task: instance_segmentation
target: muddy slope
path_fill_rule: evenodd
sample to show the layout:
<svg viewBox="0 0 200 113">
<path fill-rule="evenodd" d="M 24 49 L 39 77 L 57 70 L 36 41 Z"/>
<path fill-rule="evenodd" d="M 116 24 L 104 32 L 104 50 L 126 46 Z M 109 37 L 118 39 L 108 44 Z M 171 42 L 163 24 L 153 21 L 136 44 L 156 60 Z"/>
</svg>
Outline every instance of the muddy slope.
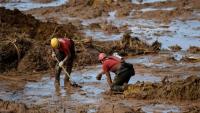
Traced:
<svg viewBox="0 0 200 113">
<path fill-rule="evenodd" d="M 111 42 L 99 42 L 93 41 L 87 38 L 82 36 L 79 32 L 76 27 L 69 23 L 65 25 L 60 25 L 55 23 L 47 22 L 40 22 L 30 15 L 26 15 L 18 10 L 11 11 L 4 8 L 0 8 L 0 19 L 1 23 L 0 30 L 0 39 L 1 43 L 0 50 L 1 55 L 0 56 L 0 64 L 2 68 L 0 69 L 0 73 L 8 71 L 11 69 L 15 69 L 22 72 L 26 72 L 26 71 L 30 72 L 41 71 L 46 70 L 52 67 L 54 63 L 50 57 L 50 52 L 51 50 L 49 44 L 50 40 L 53 36 L 58 37 L 63 37 L 63 36 L 71 38 L 75 40 L 76 46 L 77 58 L 75 66 L 83 66 L 98 63 L 97 57 L 99 52 L 105 52 L 111 55 L 114 51 L 118 51 L 124 55 L 127 55 L 130 51 L 132 55 L 138 54 L 142 54 L 158 52 L 160 48 L 160 44 L 158 43 L 153 44 L 152 46 L 145 43 L 136 38 L 131 39 L 130 34 L 125 34 L 121 41 Z"/>
<path fill-rule="evenodd" d="M 99 17 L 103 16 L 108 15 L 108 12 L 113 11 L 117 11 L 117 16 L 119 17 L 132 16 L 132 19 L 133 18 L 154 19 L 163 21 L 164 22 L 170 22 L 171 20 L 179 18 L 184 20 L 191 19 L 195 19 L 199 20 L 199 18 L 194 16 L 193 17 L 193 12 L 198 10 L 200 7 L 200 1 L 198 0 L 185 0 L 167 1 L 163 2 L 149 3 L 135 4 L 133 3 L 129 0 L 119 0 L 115 1 L 111 0 L 105 0 L 101 1 L 97 0 L 89 0 L 85 1 L 79 0 L 70 0 L 68 4 L 55 8 L 34 9 L 29 11 L 27 11 L 27 13 L 32 14 L 43 14 L 41 15 L 46 16 L 49 14 L 57 13 L 57 12 L 69 15 L 71 17 L 76 17 L 86 19 Z M 156 10 L 148 11 L 144 12 L 140 10 L 144 8 L 154 8 L 159 9 L 166 8 L 175 8 L 172 10 Z M 132 11 L 135 15 L 130 15 L 131 13 Z"/>
<path fill-rule="evenodd" d="M 166 79 L 168 78 L 163 79 L 162 83 L 157 83 L 159 84 L 153 83 L 140 83 L 133 85 L 129 86 L 127 91 L 124 92 L 125 96 L 130 97 L 140 98 L 145 99 L 149 99 L 162 98 L 169 99 L 186 100 L 196 100 L 200 99 L 200 78 L 196 76 L 191 76 L 184 80 L 182 80 L 175 82 L 170 82 Z"/>
<path fill-rule="evenodd" d="M 4 72 L 15 67 L 17 69 L 17 65 L 20 61 L 20 70 L 33 69 L 39 66 L 39 70 L 43 70 L 48 68 L 49 67 L 43 65 L 48 65 L 47 59 L 48 57 L 48 51 L 47 51 L 49 47 L 48 44 L 52 34 L 55 36 L 61 36 L 72 37 L 76 31 L 76 29 L 73 25 L 69 24 L 65 26 L 56 24 L 54 23 L 44 23 L 40 22 L 30 15 L 25 15 L 18 10 L 10 11 L 12 10 L 7 10 L 3 8 L 0 8 L 0 25 L 1 23 L 0 32 L 0 39 L 1 43 L 0 50 L 1 55 L 0 58 L 1 69 L 0 72 Z M 35 57 L 33 58 L 31 60 L 31 57 Z M 22 68 L 23 66 L 27 68 Z"/>
</svg>

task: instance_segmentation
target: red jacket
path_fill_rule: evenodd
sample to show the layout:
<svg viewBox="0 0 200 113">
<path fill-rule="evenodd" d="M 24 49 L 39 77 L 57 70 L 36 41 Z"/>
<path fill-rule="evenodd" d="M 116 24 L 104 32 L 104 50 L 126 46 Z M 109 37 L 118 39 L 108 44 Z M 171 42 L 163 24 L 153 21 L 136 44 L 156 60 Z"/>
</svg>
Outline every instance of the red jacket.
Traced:
<svg viewBox="0 0 200 113">
<path fill-rule="evenodd" d="M 120 63 L 121 62 L 120 59 L 116 58 L 118 57 L 111 56 L 109 57 L 106 59 L 105 58 L 105 62 L 104 60 L 102 65 L 104 66 L 102 67 L 104 72 L 110 72 L 108 71 L 114 72 L 118 70 L 114 68 L 115 66 L 116 65 Z"/>
<path fill-rule="evenodd" d="M 58 39 L 60 43 L 60 47 L 58 48 L 60 52 L 61 51 L 64 52 L 66 56 L 70 53 L 70 49 L 73 44 L 73 41 L 71 39 L 65 38 L 60 38 Z"/>
</svg>

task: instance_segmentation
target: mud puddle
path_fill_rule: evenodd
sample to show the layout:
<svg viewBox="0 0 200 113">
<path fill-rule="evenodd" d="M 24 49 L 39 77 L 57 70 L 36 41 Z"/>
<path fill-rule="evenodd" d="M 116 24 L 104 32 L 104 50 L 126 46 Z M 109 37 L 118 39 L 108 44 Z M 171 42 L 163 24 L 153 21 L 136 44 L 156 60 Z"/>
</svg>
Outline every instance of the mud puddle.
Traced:
<svg viewBox="0 0 200 113">
<path fill-rule="evenodd" d="M 147 105 L 142 107 L 142 111 L 144 111 L 146 113 L 156 113 L 154 112 L 159 113 L 172 113 L 170 112 L 175 113 L 180 113 L 180 108 L 176 106 L 172 105 L 162 104 L 150 104 L 152 105 Z"/>
<path fill-rule="evenodd" d="M 71 17 L 65 14 L 60 13 L 54 14 L 50 14 L 45 17 L 41 15 L 34 15 L 38 18 L 42 18 L 42 20 L 53 20 L 58 22 L 61 24 L 63 24 L 67 22 L 75 22 L 75 24 L 79 23 L 78 26 L 82 26 L 82 31 L 85 35 L 87 37 L 91 37 L 95 40 L 103 41 L 118 40 L 121 38 L 125 31 L 129 30 L 133 33 L 131 34 L 133 37 L 137 37 L 142 40 L 150 44 L 157 40 L 162 43 L 162 49 L 166 49 L 170 50 L 169 46 L 173 46 L 176 45 L 180 46 L 182 50 L 186 50 L 191 46 L 195 46 L 200 47 L 199 42 L 200 44 L 200 37 L 199 39 L 200 34 L 199 29 L 200 25 L 200 21 L 196 20 L 186 20 L 184 21 L 179 19 L 173 20 L 172 21 L 168 23 L 164 23 L 160 21 L 157 20 L 141 19 L 134 18 L 135 14 L 135 10 L 131 11 L 129 15 L 124 17 L 118 18 L 118 13 L 115 9 L 114 11 L 108 12 L 108 16 L 103 16 L 95 18 L 89 19 L 83 19 L 75 17 Z M 140 11 L 149 12 L 147 11 L 173 10 L 176 8 L 174 7 L 154 8 L 152 7 L 148 8 L 144 8 L 138 11 Z M 113 26 L 117 27 L 119 31 L 119 33 L 108 33 L 108 32 L 105 28 L 106 23 Z M 93 24 L 97 24 L 101 27 L 98 29 L 99 30 L 88 27 Z M 120 29 L 123 28 L 124 26 L 124 29 Z"/>
<path fill-rule="evenodd" d="M 156 60 L 155 56 L 151 55 L 146 55 L 148 56 L 143 56 L 137 57 L 133 59 L 127 59 L 126 61 L 131 63 L 134 64 L 140 64 L 141 66 L 141 64 L 147 67 L 149 67 L 154 68 L 152 67 L 157 68 L 165 68 L 173 66 L 172 65 L 166 62 L 164 62 L 154 63 L 155 59 Z"/>
<path fill-rule="evenodd" d="M 153 8 L 149 7 L 151 8 L 146 8 L 139 10 L 143 12 L 154 11 L 159 11 L 157 10 L 166 11 L 170 11 L 176 9 L 174 7 L 162 8 Z"/>
<path fill-rule="evenodd" d="M 105 32 L 98 31 L 86 30 L 84 31 L 86 36 L 93 37 L 94 40 L 103 41 L 109 41 L 116 40 L 120 40 L 123 35 L 122 33 L 120 34 L 112 34 L 112 35 L 104 33 Z"/>
<path fill-rule="evenodd" d="M 117 27 L 128 26 L 128 30 L 132 30 L 132 36 L 137 37 L 141 38 L 140 39 L 145 41 L 150 44 L 156 40 L 157 40 L 162 43 L 162 48 L 165 49 L 169 49 L 170 46 L 178 45 L 183 49 L 181 50 L 186 50 L 191 46 L 195 46 L 199 47 L 200 39 L 200 38 L 198 38 L 200 35 L 199 29 L 200 25 L 200 21 L 192 20 L 183 21 L 179 20 L 175 20 L 168 24 L 161 23 L 158 21 L 142 19 L 132 19 L 132 17 L 126 18 L 117 18 L 116 15 L 117 11 L 112 11 L 114 12 L 110 12 L 108 17 L 85 20 L 82 21 L 82 25 L 88 26 L 89 25 L 95 23 L 105 22 L 106 21 Z M 87 36 L 92 37 L 96 40 L 104 41 L 111 40 L 119 40 L 123 33 L 117 34 L 107 34 L 103 32 L 105 31 L 98 31 L 90 30 L 86 29 L 88 30 L 84 30 L 84 32 Z M 157 9 L 147 8 L 148 9 L 144 9 L 141 11 L 157 10 Z M 164 7 L 165 10 L 173 10 L 174 8 L 165 9 Z M 134 18 L 134 12 L 131 12 L 133 16 Z M 159 9 L 159 10 L 163 10 L 161 9 Z"/>
<path fill-rule="evenodd" d="M 52 78 L 46 75 L 36 82 L 27 82 L 25 86 L 19 90 L 13 90 L 9 88 L 4 87 L 6 85 L 12 84 L 8 82 L 6 84 L 2 81 L 0 85 L 5 88 L 1 88 L 0 98 L 4 100 L 18 101 L 19 102 L 25 103 L 28 105 L 45 105 L 46 103 L 46 107 L 48 107 L 55 104 L 56 106 L 56 102 L 61 100 L 61 98 L 63 102 L 74 102 L 81 104 L 89 104 L 98 105 L 98 102 L 100 102 L 104 100 L 103 96 L 102 98 L 102 93 L 108 90 L 108 86 L 105 75 L 103 76 L 101 81 L 97 81 L 96 79 L 96 75 L 101 71 L 101 67 L 97 66 L 79 71 L 76 71 L 72 73 L 72 80 L 82 86 L 82 88 L 71 89 L 65 87 L 63 79 L 64 79 L 64 75 L 61 76 L 61 81 L 59 86 L 54 85 L 54 78 Z M 132 77 L 129 83 L 133 84 L 139 81 L 142 82 L 159 82 L 160 78 L 159 77 L 155 77 L 148 75 L 137 75 L 133 77 Z M 112 74 L 112 78 L 114 78 L 114 74 Z"/>
<path fill-rule="evenodd" d="M 179 20 L 173 21 L 169 24 L 170 25 L 160 23 L 152 20 L 148 20 L 136 19 L 137 20 L 132 19 L 125 22 L 130 26 L 129 29 L 133 32 L 132 35 L 135 36 L 136 36 L 145 41 L 149 43 L 151 43 L 157 40 L 162 43 L 162 48 L 165 49 L 169 49 L 169 47 L 174 45 L 178 45 L 184 50 L 188 49 L 191 45 L 199 47 L 200 39 L 195 37 L 197 37 L 200 36 L 199 32 L 200 31 L 195 28 L 198 28 L 200 26 L 200 22 L 198 21 L 186 21 L 184 22 Z"/>
<path fill-rule="evenodd" d="M 138 74 L 134 76 L 130 79 L 129 83 L 134 84 L 138 82 L 149 82 L 154 83 L 162 81 L 161 80 L 161 78 L 160 77 L 156 77 L 152 75 L 144 74 L 138 75 Z"/>
<path fill-rule="evenodd" d="M 60 113 L 66 110 L 72 112 L 77 112 L 77 108 L 82 110 L 82 108 L 78 108 L 84 105 L 87 108 L 84 108 L 88 113 L 93 113 L 98 111 L 98 107 L 103 103 L 107 102 L 109 103 L 111 102 L 118 103 L 122 101 L 118 102 L 119 98 L 114 96 L 105 96 L 105 92 L 109 90 L 109 87 L 106 80 L 106 76 L 103 76 L 101 81 L 96 81 L 96 76 L 101 70 L 101 64 L 96 66 L 92 66 L 88 67 L 82 70 L 72 72 L 72 80 L 82 86 L 82 88 L 70 88 L 65 86 L 63 79 L 64 79 L 64 75 L 62 73 L 61 79 L 60 86 L 56 86 L 54 83 L 54 78 L 48 76 L 50 75 L 45 75 L 40 79 L 35 82 L 27 82 L 23 87 L 19 86 L 14 91 L 12 87 L 7 87 L 15 84 L 9 81 L 1 81 L 1 87 L 0 98 L 4 100 L 15 101 L 25 103 L 29 106 L 36 105 L 49 110 L 49 112 L 59 109 Z M 170 112 L 180 112 L 179 108 L 173 105 L 162 104 L 147 104 L 141 100 L 136 101 L 133 103 L 126 103 L 130 101 L 134 101 L 134 99 L 124 99 L 123 102 L 125 102 L 127 106 L 131 106 L 135 105 L 140 106 L 143 111 L 149 113 L 156 111 L 164 113 Z M 156 74 L 152 72 L 154 71 L 148 73 L 140 71 L 137 71 L 140 70 L 136 65 L 136 75 L 131 78 L 128 84 L 134 84 L 138 82 L 148 82 L 156 83 L 160 82 L 162 77 L 158 76 L 153 76 Z M 154 66 L 155 65 L 154 60 L 162 56 L 157 57 L 149 55 L 150 56 L 141 56 L 134 58 L 130 58 L 126 61 L 135 64 L 133 65 L 149 62 Z M 114 74 L 111 74 L 112 78 L 114 78 Z M 152 56 L 153 59 L 149 60 Z M 149 70 L 151 69 L 146 69 Z"/>
<path fill-rule="evenodd" d="M 60 6 L 61 5 L 66 3 L 67 2 L 69 1 L 67 0 L 56 0 L 52 2 L 48 3 L 37 3 L 33 2 L 30 0 L 25 0 L 27 1 L 15 2 L 2 3 L 1 2 L 0 7 L 6 7 L 7 9 L 11 9 L 11 10 L 15 9 L 15 8 L 20 10 L 23 11 L 24 11 L 36 8 L 52 7 Z"/>
</svg>

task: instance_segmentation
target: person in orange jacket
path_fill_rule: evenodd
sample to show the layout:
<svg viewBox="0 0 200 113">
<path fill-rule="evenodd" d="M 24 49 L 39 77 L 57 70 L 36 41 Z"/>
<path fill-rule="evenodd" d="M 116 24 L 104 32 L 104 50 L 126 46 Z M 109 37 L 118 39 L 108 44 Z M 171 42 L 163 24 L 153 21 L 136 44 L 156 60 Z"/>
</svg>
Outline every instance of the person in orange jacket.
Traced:
<svg viewBox="0 0 200 113">
<path fill-rule="evenodd" d="M 107 81 L 112 91 L 124 91 L 127 86 L 128 83 L 131 77 L 131 76 L 135 75 L 135 71 L 132 64 L 128 63 L 123 60 L 122 61 L 119 57 L 113 56 L 106 56 L 106 54 L 104 53 L 100 53 L 99 56 L 98 60 L 102 63 L 102 70 L 96 77 L 97 80 L 101 80 L 102 75 L 105 74 L 107 78 Z M 113 81 L 112 81 L 110 73 L 111 72 L 115 73 L 116 76 L 115 77 Z"/>
<path fill-rule="evenodd" d="M 75 56 L 75 52 L 74 41 L 72 39 L 66 38 L 52 38 L 51 41 L 51 46 L 53 49 L 52 53 L 52 57 L 55 59 L 58 59 L 59 63 L 56 64 L 55 69 L 55 82 L 58 82 L 59 84 L 60 79 L 60 75 L 62 68 L 62 66 L 64 66 L 69 75 L 70 75 L 72 71 L 73 63 Z M 69 81 L 69 79 L 68 75 L 65 75 L 65 79 L 64 77 L 65 82 L 68 81 Z"/>
</svg>

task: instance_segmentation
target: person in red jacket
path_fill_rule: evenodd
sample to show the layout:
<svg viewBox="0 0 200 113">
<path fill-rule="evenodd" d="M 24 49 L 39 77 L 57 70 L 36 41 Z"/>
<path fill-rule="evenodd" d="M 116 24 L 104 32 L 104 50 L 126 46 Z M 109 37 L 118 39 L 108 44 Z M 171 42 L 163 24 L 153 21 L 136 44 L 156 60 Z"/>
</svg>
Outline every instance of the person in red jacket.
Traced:
<svg viewBox="0 0 200 113">
<path fill-rule="evenodd" d="M 63 64 L 65 68 L 69 75 L 70 75 L 72 71 L 73 63 L 75 56 L 75 52 L 74 41 L 72 39 L 64 38 L 52 38 L 51 41 L 51 46 L 53 49 L 52 53 L 52 57 L 55 59 L 57 58 L 59 62 L 59 63 L 56 64 L 56 69 L 55 74 L 56 72 L 55 78 L 55 82 L 58 82 L 59 84 L 60 79 L 60 75 L 62 68 Z M 65 82 L 68 81 L 69 81 L 69 79 L 68 75 L 65 75 Z"/>
<path fill-rule="evenodd" d="M 96 77 L 97 80 L 101 80 L 102 75 L 105 74 L 107 78 L 107 81 L 112 91 L 124 91 L 127 86 L 128 83 L 131 77 L 131 76 L 135 75 L 135 72 L 132 64 L 128 63 L 123 60 L 122 60 L 118 57 L 114 56 L 111 56 L 107 57 L 105 53 L 100 53 L 99 56 L 99 61 L 101 61 L 102 65 L 102 70 Z M 115 73 L 116 76 L 115 77 L 113 81 L 112 81 L 110 73 L 111 72 Z"/>
</svg>

